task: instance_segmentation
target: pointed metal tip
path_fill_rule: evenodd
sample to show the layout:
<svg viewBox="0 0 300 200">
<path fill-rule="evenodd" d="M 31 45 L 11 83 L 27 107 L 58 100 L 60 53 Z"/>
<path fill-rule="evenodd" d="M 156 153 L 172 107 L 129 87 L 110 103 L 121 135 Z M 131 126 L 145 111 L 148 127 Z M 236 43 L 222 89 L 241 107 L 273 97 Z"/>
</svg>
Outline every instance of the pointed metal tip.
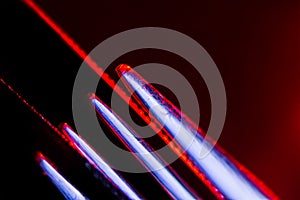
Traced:
<svg viewBox="0 0 300 200">
<path fill-rule="evenodd" d="M 125 73 L 131 70 L 132 69 L 129 65 L 125 64 L 121 64 L 115 69 L 119 77 L 120 77 Z"/>
<path fill-rule="evenodd" d="M 60 129 L 61 129 L 65 136 L 66 137 L 67 137 L 72 144 L 78 144 L 78 140 L 79 134 L 78 136 L 77 132 L 74 131 L 69 124 L 65 123 L 63 123 Z"/>
<path fill-rule="evenodd" d="M 37 153 L 36 151 L 36 156 L 35 157 L 37 162 L 39 163 L 43 162 L 41 161 L 46 159 L 45 158 L 43 154 L 39 151 Z"/>
<path fill-rule="evenodd" d="M 70 128 L 71 128 L 69 124 L 68 126 L 68 123 L 64 122 L 60 124 L 59 127 L 60 129 L 64 130 Z"/>
<path fill-rule="evenodd" d="M 62 125 L 61 129 L 70 137 L 71 137 L 70 132 L 74 132 L 70 126 L 66 123 L 62 124 Z"/>
<path fill-rule="evenodd" d="M 107 112 L 109 110 L 105 103 L 101 100 L 95 95 L 91 97 L 90 98 L 90 99 L 93 105 L 97 111 L 101 114 L 104 112 Z"/>
<path fill-rule="evenodd" d="M 97 98 L 95 93 L 90 93 L 89 92 L 88 97 L 92 102 L 93 100 L 93 99 Z"/>
<path fill-rule="evenodd" d="M 101 109 L 99 107 L 103 106 L 103 102 L 94 94 L 89 94 L 89 100 L 90 100 L 93 107 L 98 110 Z"/>
<path fill-rule="evenodd" d="M 47 163 L 52 166 L 56 171 L 58 167 L 44 155 L 41 151 L 37 151 L 35 157 L 36 161 L 41 165 L 45 164 L 46 163 Z"/>
</svg>

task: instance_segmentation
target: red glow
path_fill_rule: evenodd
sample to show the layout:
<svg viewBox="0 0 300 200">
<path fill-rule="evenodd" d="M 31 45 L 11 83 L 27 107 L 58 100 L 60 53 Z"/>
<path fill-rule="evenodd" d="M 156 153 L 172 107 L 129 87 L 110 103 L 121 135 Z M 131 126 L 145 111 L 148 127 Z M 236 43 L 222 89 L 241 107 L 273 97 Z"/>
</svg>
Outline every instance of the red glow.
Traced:
<svg viewBox="0 0 300 200">
<path fill-rule="evenodd" d="M 87 155 L 83 152 L 82 151 L 75 143 L 73 140 L 68 134 L 65 129 L 68 128 L 72 130 L 71 126 L 66 123 L 63 123 L 60 128 L 60 130 L 61 130 L 63 134 L 61 136 L 65 138 L 68 142 L 68 144 L 84 158 L 88 159 L 88 161 L 89 161 L 91 165 L 93 165 L 94 168 L 97 168 L 97 165 L 87 157 Z"/>
<path fill-rule="evenodd" d="M 97 73 L 125 102 L 129 102 L 129 106 L 137 113 L 138 113 L 145 122 L 163 139 L 166 144 L 169 144 L 170 148 L 176 153 L 189 169 L 191 169 L 198 178 L 207 185 L 207 186 L 215 195 L 219 199 L 224 199 L 223 195 L 218 191 L 198 168 L 194 166 L 193 161 L 186 155 L 179 145 L 172 141 L 172 139 L 168 133 L 164 129 L 160 130 L 159 126 L 156 120 L 154 120 L 154 123 L 147 123 L 150 121 L 149 117 L 145 115 L 145 111 L 139 108 L 133 101 L 129 101 L 130 97 L 118 86 L 114 82 L 107 73 L 103 72 L 103 70 L 73 39 L 46 14 L 40 7 L 31 0 L 24 0 L 24 2 L 50 26 L 61 38 L 65 43 Z M 232 158 L 230 159 L 234 164 L 238 166 L 240 170 L 244 172 L 248 177 L 250 179 L 259 187 L 262 191 L 273 199 L 278 199 L 278 197 L 250 172 L 244 167 Z M 122 71 L 127 69 L 125 65 L 121 65 Z M 55 127 L 51 125 L 54 129 L 62 135 Z M 26 105 L 27 105 L 27 101 L 23 100 Z M 33 107 L 33 111 L 37 113 L 37 112 Z M 228 153 L 225 154 L 229 157 Z M 45 121 L 50 124 L 47 120 Z M 216 147 L 220 149 L 220 147 Z"/>
<path fill-rule="evenodd" d="M 42 152 L 38 151 L 36 154 L 36 158 L 35 156 L 37 162 L 39 163 L 43 161 L 44 160 L 48 162 L 55 170 L 58 170 L 58 167 L 44 155 Z M 44 170 L 43 173 L 44 175 L 48 175 Z"/>
<path fill-rule="evenodd" d="M 216 143 L 215 148 L 216 148 L 226 156 L 233 164 L 237 166 L 240 171 L 245 174 L 248 179 L 267 196 L 271 199 L 274 200 L 278 200 L 280 199 L 270 188 L 265 185 L 263 181 L 262 181 L 258 178 L 249 170 L 234 158 L 227 152 L 217 144 Z"/>
<path fill-rule="evenodd" d="M 137 104 L 134 103 L 120 87 L 118 87 L 108 74 L 103 72 L 103 71 L 93 59 L 81 48 L 79 46 L 73 39 L 64 32 L 62 28 L 57 25 L 40 7 L 31 0 L 24 0 L 24 2 L 50 26 L 73 51 L 81 58 L 100 76 L 102 76 L 103 80 L 126 102 L 129 102 L 129 106 L 137 113 L 141 116 L 141 117 L 163 140 L 180 158 L 185 163 L 187 167 L 191 169 L 198 178 L 205 183 L 210 190 L 219 198 L 217 199 L 223 199 L 223 197 L 210 182 L 199 170 L 191 164 L 193 162 L 186 156 L 188 155 L 183 154 L 183 149 L 173 141 L 170 135 L 165 131 L 160 129 L 159 123 L 155 119 L 153 123 L 147 123 L 151 121 L 148 116 L 145 115 L 145 111 L 139 108 Z M 123 65 L 122 69 L 126 69 L 127 65 Z"/>
<path fill-rule="evenodd" d="M 39 163 L 40 161 L 41 160 L 43 159 L 46 160 L 45 156 L 41 153 L 41 152 L 37 152 L 36 155 L 36 159 Z"/>
<path fill-rule="evenodd" d="M 0 83 L 1 83 L 9 89 L 20 101 L 24 103 L 26 107 L 27 107 L 35 114 L 44 122 L 53 130 L 67 142 L 68 142 L 67 140 L 59 130 L 46 118 L 39 112 L 37 111 L 35 107 L 29 104 L 27 100 L 20 95 L 16 90 L 14 90 L 12 86 L 5 82 L 5 80 L 0 77 Z"/>
<path fill-rule="evenodd" d="M 215 148 L 227 157 L 230 161 L 232 163 L 258 188 L 263 193 L 271 199 L 278 199 L 278 197 L 260 180 L 252 173 L 242 165 L 216 143 L 213 139 L 206 136 L 205 139 L 215 145 L 214 149 Z M 200 180 L 202 180 L 215 196 L 219 199 L 224 199 L 224 196 L 219 191 L 211 182 L 206 176 L 205 174 L 200 171 L 202 170 L 195 165 L 192 159 L 189 158 L 188 155 L 182 154 L 184 155 L 179 154 L 185 165 L 189 167 Z M 125 64 L 121 64 L 115 69 L 120 77 L 127 72 L 134 69 L 129 66 Z M 205 136 L 204 131 L 193 122 L 189 119 L 186 119 L 189 123 L 197 129 L 199 134 Z M 171 103 L 169 100 L 162 96 L 161 97 L 165 103 L 166 101 L 169 105 L 173 105 L 178 113 L 181 111 Z M 142 100 L 137 97 L 136 99 L 140 105 L 144 105 L 145 110 L 146 109 L 144 104 Z M 178 147 L 172 147 L 173 151 L 178 154 Z M 161 95 L 155 88 L 151 87 L 152 91 L 155 91 L 156 94 Z M 133 89 L 127 84 L 125 80 L 125 84 L 129 91 Z M 140 80 L 144 80 L 139 74 L 135 72 L 135 75 L 138 76 Z M 151 118 L 157 123 L 159 123 L 155 118 Z M 182 112 L 181 115 L 185 115 Z M 164 130 L 166 133 L 168 131 Z"/>
<path fill-rule="evenodd" d="M 145 120 L 146 122 L 149 121 L 149 117 L 144 114 L 144 111 L 139 108 L 134 102 L 130 102 L 130 99 L 126 93 L 117 85 L 115 83 L 113 79 L 107 73 L 103 72 L 103 70 L 76 42 L 49 16 L 35 3 L 31 0 L 24 0 L 25 4 L 29 6 L 40 18 L 44 20 L 44 22 L 48 24 L 59 36 L 72 50 L 90 66 L 92 70 L 93 70 L 112 88 L 125 102 L 129 102 L 129 106 Z M 160 129 L 156 127 L 152 130 L 158 130 Z"/>
</svg>

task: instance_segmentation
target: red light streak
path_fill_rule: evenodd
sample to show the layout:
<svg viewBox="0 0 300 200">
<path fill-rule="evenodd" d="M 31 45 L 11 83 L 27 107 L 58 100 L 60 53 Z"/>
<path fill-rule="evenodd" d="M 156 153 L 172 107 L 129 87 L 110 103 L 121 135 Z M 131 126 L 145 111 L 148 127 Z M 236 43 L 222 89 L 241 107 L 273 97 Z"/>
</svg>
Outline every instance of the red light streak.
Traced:
<svg viewBox="0 0 300 200">
<path fill-rule="evenodd" d="M 24 0 L 25 4 L 31 8 L 43 21 L 51 27 L 53 31 L 55 31 L 62 40 L 86 63 L 87 63 L 89 67 L 93 70 L 122 98 L 125 102 L 129 102 L 130 98 L 118 85 L 116 85 L 113 79 L 107 73 L 103 72 L 103 70 L 93 59 L 60 27 L 50 16 L 46 14 L 44 10 L 31 0 Z M 129 105 L 135 112 L 140 114 L 140 115 L 146 122 L 150 121 L 149 117 L 145 115 L 144 111 L 139 108 L 134 102 L 130 102 Z M 153 130 L 159 130 L 158 128 L 152 127 L 156 129 Z"/>
<path fill-rule="evenodd" d="M 1 83 L 5 86 L 6 86 L 8 90 L 14 94 L 26 107 L 36 115 L 44 122 L 53 130 L 67 142 L 69 142 L 67 138 L 60 132 L 58 128 L 57 128 L 42 114 L 38 111 L 37 111 L 35 107 L 28 103 L 28 101 L 24 98 L 10 85 L 2 78 L 0 76 L 0 83 Z"/>
<path fill-rule="evenodd" d="M 102 76 L 103 80 L 126 102 L 130 102 L 129 105 L 135 112 L 141 116 L 141 117 L 162 139 L 186 164 L 195 174 L 198 178 L 206 184 L 210 189 L 219 199 L 223 199 L 223 196 L 216 189 L 199 169 L 195 167 L 191 164 L 192 162 L 187 155 L 182 152 L 184 152 L 180 146 L 174 141 L 172 141 L 172 137 L 165 131 L 160 129 L 159 123 L 154 118 L 154 123 L 148 123 L 151 121 L 149 117 L 145 115 L 145 110 L 139 108 L 133 101 L 129 101 L 130 97 L 128 97 L 126 93 L 118 86 L 114 82 L 107 73 L 103 72 L 102 68 L 80 47 L 60 26 L 58 26 L 56 22 L 49 16 L 35 3 L 31 0 L 24 0 L 25 4 L 27 4 L 40 18 L 44 20 L 44 22 L 50 26 L 69 47 L 93 69 L 99 76 Z"/>
<path fill-rule="evenodd" d="M 158 105 L 160 106 L 156 109 L 160 111 L 153 111 L 153 116 L 157 118 L 168 130 L 174 137 L 179 129 L 185 130 L 178 134 L 177 140 L 184 148 L 186 145 L 186 137 L 192 137 L 190 133 L 198 131 L 196 132 L 199 137 L 195 137 L 195 141 L 189 146 L 193 148 L 187 148 L 187 152 L 191 159 L 182 160 L 193 172 L 197 173 L 199 178 L 206 184 L 217 197 L 221 199 L 225 197 L 221 195 L 223 194 L 228 197 L 235 197 L 234 200 L 239 196 L 244 196 L 246 191 L 250 197 L 257 197 L 266 196 L 271 199 L 277 199 L 279 198 L 249 171 L 221 149 L 219 146 L 213 149 L 206 159 L 199 161 L 197 155 L 197 149 L 201 149 L 201 144 L 204 139 L 198 127 L 195 127 L 189 123 L 190 121 L 187 116 L 183 115 L 185 117 L 179 117 L 178 112 L 181 112 L 172 103 L 163 96 L 150 84 L 137 73 L 128 66 L 121 64 L 117 69 L 118 74 L 123 77 L 122 79 L 129 90 L 134 90 L 136 93 L 136 100 L 145 106 L 149 109 L 154 105 Z M 239 193 L 238 190 L 233 190 L 231 185 L 235 185 L 235 189 L 242 188 Z M 223 179 L 216 175 L 221 172 Z M 198 172 L 203 170 L 204 173 L 198 174 Z M 224 165 L 224 163 L 231 163 L 231 165 Z M 232 183 L 229 187 L 225 183 Z M 210 179 L 205 178 L 206 174 Z M 199 167 L 199 171 L 194 169 Z M 184 120 L 183 125 L 179 126 Z M 250 182 L 246 180 L 250 178 Z M 218 191 L 222 189 L 222 193 Z M 225 178 L 227 182 L 224 182 Z"/>
<path fill-rule="evenodd" d="M 151 121 L 149 117 L 145 115 L 145 111 L 139 108 L 133 101 L 129 101 L 130 97 L 118 86 L 116 85 L 114 81 L 107 73 L 103 72 L 102 68 L 76 43 L 61 27 L 56 24 L 53 19 L 49 16 L 35 3 L 31 0 L 24 0 L 25 4 L 27 5 L 56 32 L 65 43 L 82 59 L 110 86 L 125 102 L 130 102 L 129 105 L 136 113 L 138 113 L 145 122 L 149 122 Z M 170 147 L 180 158 L 195 174 L 199 179 L 205 183 L 216 196 L 219 200 L 224 198 L 221 193 L 217 190 L 199 169 L 193 165 L 193 161 L 184 153 L 182 154 L 183 151 L 180 146 L 173 142 L 171 137 L 168 133 L 163 130 L 160 130 L 158 123 L 154 120 L 155 123 L 149 123 L 152 129 L 163 139 L 166 144 L 169 144 Z M 276 197 L 271 190 L 268 189 L 265 185 L 243 166 L 226 153 L 226 156 L 230 157 L 231 161 L 242 171 L 257 185 L 269 196 Z M 47 120 L 32 107 L 27 104 L 26 100 L 20 98 L 29 108 L 37 114 L 57 132 L 62 135 L 57 128 L 56 128 Z M 225 153 L 218 145 L 217 148 L 221 151 Z M 0 81 L 5 83 L 1 78 Z"/>
</svg>

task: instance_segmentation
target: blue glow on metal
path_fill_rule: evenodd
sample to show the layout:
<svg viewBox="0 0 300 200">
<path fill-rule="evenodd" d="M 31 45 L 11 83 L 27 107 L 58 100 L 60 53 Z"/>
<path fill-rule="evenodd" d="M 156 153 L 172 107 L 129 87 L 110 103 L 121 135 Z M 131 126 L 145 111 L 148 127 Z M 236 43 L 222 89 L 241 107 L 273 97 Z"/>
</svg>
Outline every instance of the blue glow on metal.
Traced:
<svg viewBox="0 0 300 200">
<path fill-rule="evenodd" d="M 45 172 L 50 179 L 53 184 L 54 184 L 67 200 L 87 200 L 89 199 L 85 197 L 71 184 L 57 171 L 55 169 L 47 160 L 42 157 L 39 157 L 39 163 L 44 172 Z"/>
<path fill-rule="evenodd" d="M 122 191 L 129 199 L 144 199 L 136 192 L 135 192 L 133 188 L 118 174 L 94 151 L 91 147 L 72 130 L 68 125 L 64 125 L 63 128 L 66 132 L 74 144 L 86 159 L 95 166 L 101 174 L 103 174 L 109 181 L 113 183 L 115 187 Z"/>
<path fill-rule="evenodd" d="M 175 199 L 186 199 L 184 200 L 193 199 L 201 199 L 197 195 L 193 194 L 189 188 L 174 173 L 171 168 L 165 167 L 159 157 L 153 153 L 150 152 L 150 148 L 148 144 L 138 138 L 136 133 L 122 120 L 109 108 L 102 102 L 96 98 L 92 98 L 92 101 L 97 111 L 104 120 L 108 123 L 110 127 L 122 142 L 124 142 L 131 152 L 132 151 L 142 164 L 147 168 L 169 195 Z"/>
<path fill-rule="evenodd" d="M 163 125 L 171 136 L 180 144 L 182 148 L 186 150 L 187 155 L 190 157 L 197 168 L 206 175 L 206 176 L 215 187 L 226 199 L 251 200 L 257 199 L 261 200 L 265 199 L 269 199 L 254 183 L 250 181 L 242 171 L 221 152 L 216 148 L 211 148 L 211 143 L 205 140 L 198 128 L 190 123 L 190 119 L 186 116 L 181 114 L 177 108 L 148 83 L 138 74 L 127 66 L 124 70 L 120 69 L 117 69 L 125 84 L 128 88 L 136 93 L 138 100 L 141 104 L 145 105 L 147 109 L 151 110 L 152 115 Z M 206 156 L 201 157 L 201 152 L 206 152 Z"/>
</svg>

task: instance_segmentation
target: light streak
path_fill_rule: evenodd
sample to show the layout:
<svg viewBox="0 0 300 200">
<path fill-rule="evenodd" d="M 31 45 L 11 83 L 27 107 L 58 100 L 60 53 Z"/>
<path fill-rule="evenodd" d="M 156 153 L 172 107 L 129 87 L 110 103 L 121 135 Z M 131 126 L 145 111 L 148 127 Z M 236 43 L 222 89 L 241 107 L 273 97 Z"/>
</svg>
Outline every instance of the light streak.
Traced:
<svg viewBox="0 0 300 200">
<path fill-rule="evenodd" d="M 107 73 L 103 72 L 102 68 L 81 48 L 79 44 L 75 42 L 75 40 L 71 37 L 39 6 L 32 0 L 23 0 L 24 3 L 31 9 L 62 39 L 81 59 L 97 74 L 101 77 L 101 75 L 103 79 L 125 102 L 129 102 L 129 105 L 141 118 L 143 120 L 162 138 L 165 143 L 169 143 L 171 149 L 178 155 L 182 155 L 181 159 L 187 159 L 187 157 L 181 154 L 183 151 L 181 149 L 175 142 L 170 143 L 170 137 L 164 131 L 160 130 L 160 126 L 156 123 L 155 119 L 152 124 L 149 116 L 147 116 L 143 109 L 140 108 L 135 102 L 131 101 L 129 96 L 117 85 L 115 83 L 111 77 Z M 197 175 L 203 177 L 199 173 L 196 168 L 192 168 Z"/>
<path fill-rule="evenodd" d="M 45 123 L 61 138 L 67 143 L 74 148 L 92 164 L 100 173 L 105 175 L 105 176 L 110 182 L 114 184 L 114 186 L 126 196 L 130 199 L 142 199 L 130 186 L 122 177 L 115 172 L 88 146 L 70 127 L 66 124 L 63 125 L 63 133 L 56 127 L 42 114 L 33 106 L 10 85 L 2 78 L 0 76 L 0 83 L 2 84 L 13 94 L 31 111 L 37 116 Z M 40 152 L 38 155 L 38 160 L 43 166 L 47 167 L 45 158 Z M 79 148 L 81 144 L 84 148 Z"/>
<path fill-rule="evenodd" d="M 129 102 L 129 98 L 123 90 L 115 84 L 108 74 L 104 73 L 102 69 L 94 62 L 92 58 L 88 56 L 82 48 L 70 37 L 36 4 L 31 0 L 24 0 L 25 3 L 47 23 L 63 40 L 66 44 L 70 46 L 77 55 L 83 59 L 99 76 L 102 76 L 103 80 L 112 88 L 114 88 L 116 92 L 125 102 Z M 215 150 L 221 155 L 226 157 L 225 161 L 226 160 L 231 160 L 231 162 L 234 167 L 229 167 L 229 169 L 235 167 L 239 173 L 244 174 L 241 179 L 246 181 L 246 183 L 251 182 L 254 184 L 250 184 L 255 188 L 257 187 L 263 193 L 271 199 L 279 199 L 276 195 L 251 173 L 245 168 L 240 164 L 233 159 L 228 159 L 229 155 L 225 156 L 219 148 L 219 151 Z M 191 156 L 186 156 L 184 153 L 181 159 L 186 161 L 187 166 L 194 172 L 212 191 L 215 194 L 220 198 L 223 198 L 222 193 L 219 189 L 219 187 L 214 180 L 208 177 L 203 176 L 207 176 L 207 172 L 198 166 L 197 161 L 193 160 L 191 162 Z M 144 111 L 139 108 L 136 104 L 131 101 L 132 103 L 129 104 L 133 110 L 141 116 L 144 121 L 148 122 L 150 121 L 149 117 L 144 114 Z M 165 142 L 169 141 L 168 137 L 161 132 L 157 132 Z M 150 123 L 151 128 L 156 132 L 159 130 L 159 126 L 155 125 L 155 123 Z M 178 155 L 178 150 L 171 147 L 175 151 Z M 189 139 L 185 139 L 180 142 L 189 141 Z M 210 184 L 213 182 L 214 186 Z M 200 173 L 203 171 L 205 173 Z M 196 167 L 193 166 L 196 165 Z"/>
<path fill-rule="evenodd" d="M 81 154 L 83 156 L 94 166 L 98 169 L 98 171 L 106 177 L 106 179 L 113 183 L 114 187 L 115 187 L 124 194 L 130 199 L 144 199 L 136 192 L 135 192 L 133 188 L 125 181 L 123 177 L 122 177 L 113 170 L 98 154 L 82 139 L 71 129 L 69 125 L 65 124 L 63 126 L 64 133 L 65 132 L 74 146 Z"/>
<path fill-rule="evenodd" d="M 151 153 L 151 149 L 148 144 L 144 141 L 137 137 L 137 135 L 131 128 L 100 100 L 92 96 L 92 102 L 101 118 L 106 122 L 114 133 L 126 146 L 149 171 L 156 179 L 169 195 L 175 199 L 184 199 L 188 200 L 193 199 L 200 199 L 200 197 L 197 197 L 191 190 L 173 171 L 170 167 L 165 167 L 162 163 L 161 159 L 155 154 Z"/>
<path fill-rule="evenodd" d="M 242 200 L 247 199 L 251 200 L 258 199 L 278 199 L 270 190 L 266 190 L 262 183 L 251 179 L 253 175 L 249 176 L 240 169 L 236 162 L 230 159 L 221 151 L 217 147 L 211 148 L 211 143 L 204 139 L 204 134 L 198 127 L 194 125 L 188 117 L 184 115 L 169 101 L 152 86 L 148 83 L 137 73 L 127 65 L 120 65 L 116 70 L 129 90 L 135 91 L 137 100 L 152 112 L 153 116 L 162 124 L 168 132 L 178 143 L 185 150 L 187 155 L 193 163 L 205 176 L 215 188 L 223 196 L 218 196 L 227 199 L 237 199 Z M 207 152 L 211 149 L 211 150 L 205 157 L 201 158 L 200 151 Z M 155 109 L 150 108 L 155 107 Z"/>
<path fill-rule="evenodd" d="M 4 85 L 12 94 L 16 96 L 18 100 L 19 100 L 32 112 L 37 116 L 46 124 L 56 133 L 60 136 L 62 136 L 62 134 L 47 118 L 40 112 L 31 104 L 18 92 L 9 84 L 2 78 L 0 76 L 0 83 Z M 67 140 L 66 142 L 68 142 Z"/>
<path fill-rule="evenodd" d="M 105 73 L 101 67 L 94 61 L 92 57 L 87 54 L 84 49 L 81 48 L 79 44 L 76 43 L 74 39 L 67 34 L 48 14 L 39 6 L 32 0 L 23 0 L 24 3 L 30 8 L 49 26 L 75 53 L 100 77 L 107 83 L 109 87 L 113 89 L 125 102 L 129 102 L 129 106 L 137 113 L 139 114 L 146 123 L 150 121 L 149 117 L 145 115 L 145 114 L 134 102 L 130 102 L 130 98 L 119 86 L 115 84 L 114 80 L 111 78 L 109 74 Z M 151 123 L 152 128 L 155 130 L 159 130 L 159 128 L 153 123 Z"/>
<path fill-rule="evenodd" d="M 40 153 L 38 153 L 37 158 L 38 161 L 40 166 L 45 174 L 48 176 L 51 181 L 57 188 L 61 193 L 67 200 L 88 200 L 88 198 L 87 198 L 83 195 L 70 183 L 56 170 L 44 156 Z"/>
</svg>

